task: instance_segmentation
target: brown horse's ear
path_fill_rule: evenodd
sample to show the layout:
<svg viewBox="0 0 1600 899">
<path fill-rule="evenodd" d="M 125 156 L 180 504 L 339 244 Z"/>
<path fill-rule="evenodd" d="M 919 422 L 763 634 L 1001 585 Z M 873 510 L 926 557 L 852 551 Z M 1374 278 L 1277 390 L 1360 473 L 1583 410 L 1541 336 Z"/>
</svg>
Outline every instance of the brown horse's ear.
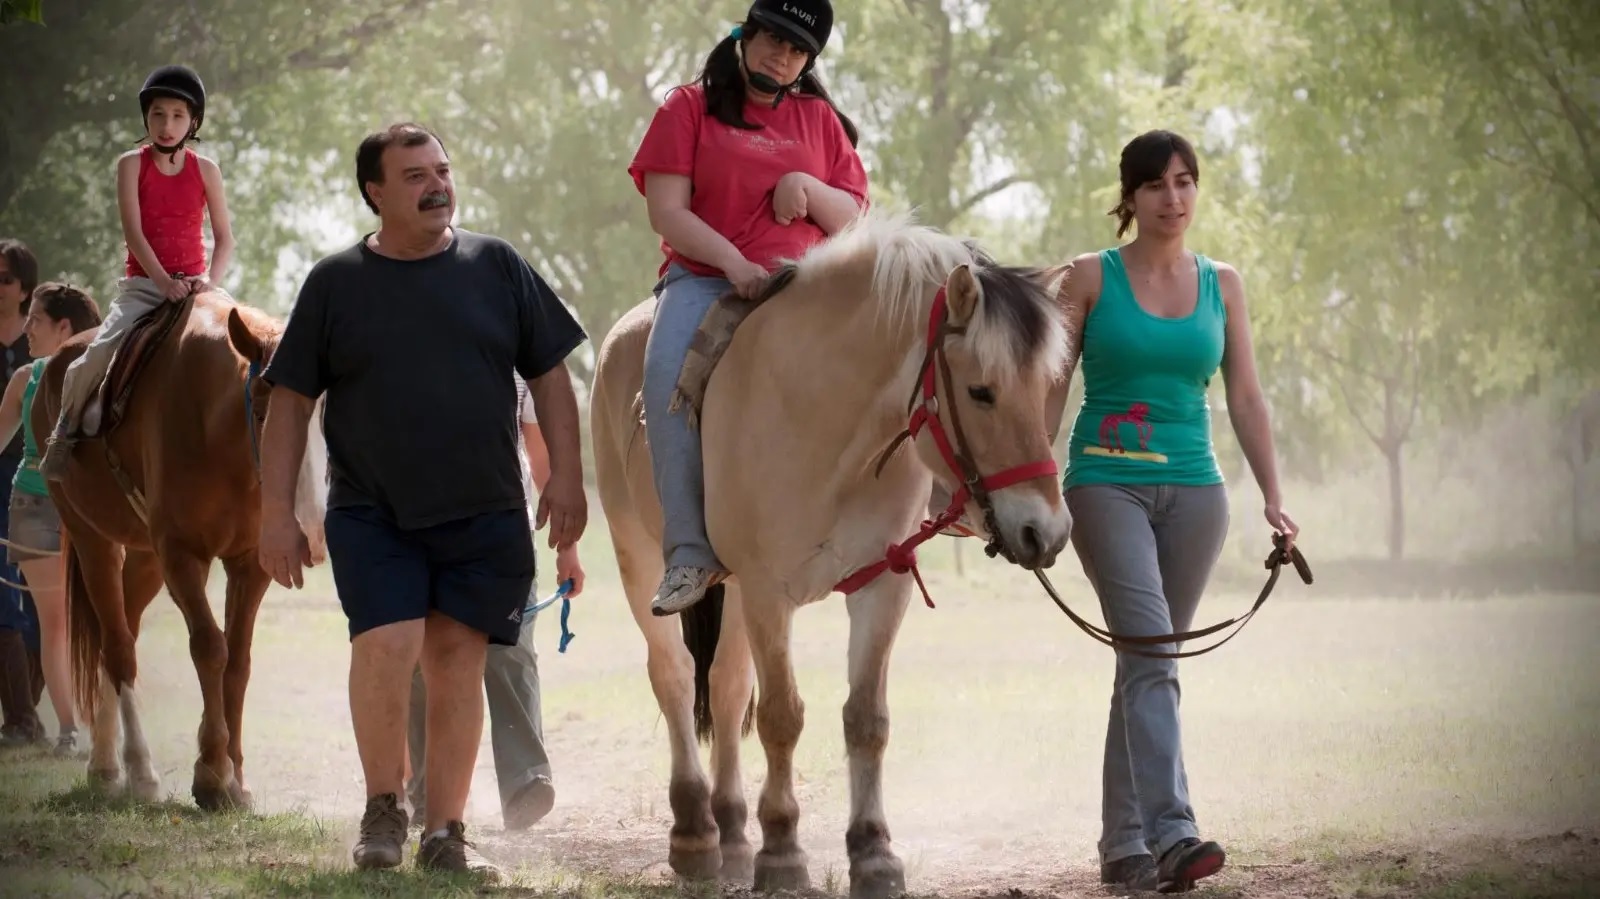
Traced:
<svg viewBox="0 0 1600 899">
<path fill-rule="evenodd" d="M 969 264 L 961 264 L 952 270 L 948 276 L 945 285 L 949 324 L 954 327 L 962 327 L 968 324 L 976 313 L 981 294 L 980 288 Z"/>
<path fill-rule="evenodd" d="M 229 309 L 227 327 L 230 341 L 238 352 L 249 362 L 261 363 L 265 361 L 265 347 L 259 337 L 252 332 L 237 308 Z"/>
</svg>

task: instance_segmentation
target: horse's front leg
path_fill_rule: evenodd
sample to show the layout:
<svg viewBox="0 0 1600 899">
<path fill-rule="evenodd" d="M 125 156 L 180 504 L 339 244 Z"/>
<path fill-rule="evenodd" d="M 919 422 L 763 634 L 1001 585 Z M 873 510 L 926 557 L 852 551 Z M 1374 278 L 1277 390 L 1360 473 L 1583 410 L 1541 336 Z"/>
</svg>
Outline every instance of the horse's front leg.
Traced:
<svg viewBox="0 0 1600 899">
<path fill-rule="evenodd" d="M 766 754 L 767 769 L 758 805 L 758 816 L 764 842 L 753 863 L 754 888 L 760 891 L 803 890 L 809 888 L 808 860 L 798 841 L 799 808 L 794 792 L 793 754 L 804 725 L 804 706 L 795 680 L 790 650 L 791 628 L 795 607 L 779 595 L 757 591 L 747 583 L 744 590 L 743 607 L 759 688 L 756 720 L 759 737 Z"/>
<path fill-rule="evenodd" d="M 911 576 L 886 574 L 846 599 L 850 623 L 849 650 L 849 693 L 843 709 L 844 734 L 849 761 L 851 810 L 846 837 L 852 897 L 887 897 L 905 891 L 903 862 L 893 853 L 882 797 L 882 760 L 888 742 L 890 725 L 886 690 L 891 650 L 907 607 L 913 584 Z"/>
</svg>

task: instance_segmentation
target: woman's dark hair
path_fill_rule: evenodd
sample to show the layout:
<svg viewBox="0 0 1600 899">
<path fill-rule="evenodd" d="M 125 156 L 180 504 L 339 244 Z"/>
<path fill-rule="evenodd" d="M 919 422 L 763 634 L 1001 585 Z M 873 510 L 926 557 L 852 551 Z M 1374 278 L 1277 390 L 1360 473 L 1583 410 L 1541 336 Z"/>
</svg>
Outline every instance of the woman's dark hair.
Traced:
<svg viewBox="0 0 1600 899">
<path fill-rule="evenodd" d="M 758 23 L 746 21 L 739 28 L 736 35 L 726 36 L 711 50 L 695 80 L 705 92 L 708 114 L 728 126 L 749 130 L 760 130 L 763 126 L 746 121 L 742 115 L 746 94 L 746 84 L 741 71 L 739 53 L 735 43 L 749 40 L 763 29 Z M 814 55 L 799 80 L 794 93 L 819 97 L 828 103 L 838 117 L 853 148 L 857 145 L 859 138 L 858 130 L 850 118 L 840 111 L 812 68 Z"/>
<path fill-rule="evenodd" d="M 38 285 L 32 293 L 32 301 L 39 303 L 44 314 L 54 321 L 67 320 L 75 334 L 102 324 L 102 316 L 96 303 L 88 293 L 76 287 L 58 282 L 46 282 Z"/>
<path fill-rule="evenodd" d="M 20 309 L 25 315 L 29 307 L 30 297 L 38 282 L 38 264 L 36 256 L 27 245 L 20 240 L 12 238 L 0 238 L 0 257 L 3 257 L 11 274 L 18 280 L 24 296 Z"/>
<path fill-rule="evenodd" d="M 1132 197 L 1140 186 L 1163 177 L 1174 155 L 1181 159 L 1198 185 L 1200 173 L 1195 151 L 1189 141 L 1174 132 L 1159 129 L 1146 132 L 1134 138 L 1122 148 L 1119 166 L 1121 190 L 1119 203 L 1107 213 L 1118 218 L 1117 238 L 1121 238 L 1133 223 Z"/>
</svg>

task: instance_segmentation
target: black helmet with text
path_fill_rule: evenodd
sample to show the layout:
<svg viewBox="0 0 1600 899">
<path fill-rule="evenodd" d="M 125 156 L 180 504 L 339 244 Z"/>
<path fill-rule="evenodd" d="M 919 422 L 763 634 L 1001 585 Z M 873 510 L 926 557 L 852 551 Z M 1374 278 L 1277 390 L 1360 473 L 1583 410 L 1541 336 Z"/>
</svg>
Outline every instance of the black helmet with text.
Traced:
<svg viewBox="0 0 1600 899">
<path fill-rule="evenodd" d="M 834 15 L 830 0 L 754 0 L 746 16 L 746 22 L 768 30 L 794 45 L 808 52 L 808 59 L 800 77 L 811 70 L 817 58 L 827 45 L 833 27 Z M 763 72 L 749 72 L 748 76 L 753 86 L 764 92 L 781 96 L 799 84 L 799 78 L 787 85 L 780 84 Z"/>
</svg>

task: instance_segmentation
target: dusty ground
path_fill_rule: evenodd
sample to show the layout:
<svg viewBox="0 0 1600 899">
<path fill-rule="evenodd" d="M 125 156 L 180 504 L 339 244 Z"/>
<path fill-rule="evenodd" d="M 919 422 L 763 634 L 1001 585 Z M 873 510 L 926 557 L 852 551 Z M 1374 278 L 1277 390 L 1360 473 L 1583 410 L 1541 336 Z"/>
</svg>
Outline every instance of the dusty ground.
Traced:
<svg viewBox="0 0 1600 899">
<path fill-rule="evenodd" d="M 1381 600 L 1326 596 L 1288 580 L 1244 634 L 1217 653 L 1183 663 L 1183 709 L 1190 782 L 1202 829 L 1229 847 L 1231 864 L 1210 892 L 1256 896 L 1491 895 L 1515 885 L 1527 895 L 1583 895 L 1557 889 L 1577 876 L 1600 876 L 1600 684 L 1593 667 L 1600 641 L 1600 597 L 1548 595 L 1473 601 Z M 893 730 L 886 761 L 886 800 L 892 831 L 914 893 L 949 895 L 1103 895 L 1094 866 L 1100 759 L 1113 656 L 1075 630 L 1026 578 L 969 554 L 965 578 L 937 551 L 929 556 L 938 609 L 912 608 L 895 655 L 890 684 Z M 566 655 L 556 654 L 557 621 L 549 614 L 537 626 L 547 737 L 557 770 L 558 807 L 528 835 L 501 832 L 488 740 L 480 751 L 469 821 L 489 856 L 559 882 L 568 877 L 665 879 L 667 812 L 665 733 L 644 675 L 643 644 L 626 612 L 607 545 L 584 546 L 593 580 L 572 615 L 577 638 Z M 348 846 L 363 796 L 344 689 L 349 648 L 325 570 L 302 593 L 272 592 L 260 618 L 247 716 L 246 771 L 262 812 L 301 810 L 324 819 Z M 795 639 L 809 716 L 797 760 L 803 834 L 816 887 L 844 888 L 845 762 L 839 712 L 843 698 L 845 617 L 838 598 L 802 612 Z M 164 597 L 152 610 L 140 646 L 148 729 L 165 789 L 187 802 L 199 698 L 181 619 Z M 1201 607 L 1205 623 L 1244 611 L 1248 596 L 1218 594 Z M 1064 569 L 1054 577 L 1069 602 L 1095 620 L 1079 576 Z M 754 737 L 743 745 L 752 811 L 763 767 Z"/>
</svg>

